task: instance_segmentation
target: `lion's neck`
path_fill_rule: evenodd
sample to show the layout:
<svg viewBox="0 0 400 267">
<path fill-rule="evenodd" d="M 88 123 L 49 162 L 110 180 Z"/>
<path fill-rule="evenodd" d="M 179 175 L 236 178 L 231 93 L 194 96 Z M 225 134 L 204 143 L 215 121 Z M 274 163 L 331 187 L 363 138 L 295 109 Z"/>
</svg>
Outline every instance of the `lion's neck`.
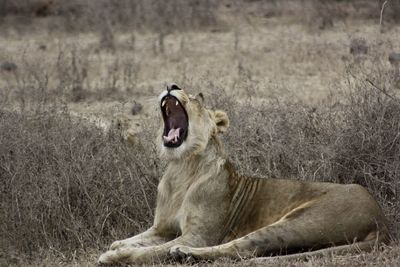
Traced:
<svg viewBox="0 0 400 267">
<path fill-rule="evenodd" d="M 203 175 L 207 173 L 210 175 L 218 175 L 220 171 L 224 171 L 224 165 L 227 159 L 226 154 L 220 141 L 216 138 L 212 138 L 203 152 L 193 155 L 191 155 L 182 159 L 171 161 L 168 165 L 166 173 L 168 175 L 174 175 L 174 173 L 186 174 L 188 178 L 196 176 L 200 174 Z"/>
</svg>

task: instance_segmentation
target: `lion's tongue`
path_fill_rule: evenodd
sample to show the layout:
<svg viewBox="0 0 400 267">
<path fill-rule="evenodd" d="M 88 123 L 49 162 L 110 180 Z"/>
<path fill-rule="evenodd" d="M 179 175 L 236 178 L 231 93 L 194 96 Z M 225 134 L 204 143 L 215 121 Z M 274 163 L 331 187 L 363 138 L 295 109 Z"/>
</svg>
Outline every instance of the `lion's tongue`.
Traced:
<svg viewBox="0 0 400 267">
<path fill-rule="evenodd" d="M 180 132 L 180 128 L 176 128 L 178 129 L 171 129 L 168 134 L 168 136 L 163 136 L 163 138 L 165 142 L 169 142 L 173 140 L 173 142 L 177 142 L 178 137 L 179 139 Z"/>
</svg>

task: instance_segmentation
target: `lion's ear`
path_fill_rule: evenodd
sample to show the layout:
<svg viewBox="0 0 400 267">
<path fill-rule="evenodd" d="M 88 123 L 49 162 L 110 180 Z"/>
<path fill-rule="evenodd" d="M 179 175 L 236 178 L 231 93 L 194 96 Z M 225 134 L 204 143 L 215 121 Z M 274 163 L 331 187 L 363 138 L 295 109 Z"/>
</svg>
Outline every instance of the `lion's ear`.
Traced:
<svg viewBox="0 0 400 267">
<path fill-rule="evenodd" d="M 214 113 L 215 122 L 219 133 L 223 133 L 226 132 L 229 126 L 229 119 L 227 114 L 223 111 L 219 110 L 215 110 Z"/>
<path fill-rule="evenodd" d="M 197 94 L 195 98 L 196 99 L 202 104 L 204 103 L 204 97 L 203 92 L 202 94 L 201 92 Z"/>
</svg>

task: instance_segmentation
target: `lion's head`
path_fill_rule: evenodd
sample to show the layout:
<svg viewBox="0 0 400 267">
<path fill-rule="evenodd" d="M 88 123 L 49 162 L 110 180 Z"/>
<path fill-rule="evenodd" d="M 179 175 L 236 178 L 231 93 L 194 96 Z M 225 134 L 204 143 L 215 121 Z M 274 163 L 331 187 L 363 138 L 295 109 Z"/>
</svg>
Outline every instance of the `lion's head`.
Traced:
<svg viewBox="0 0 400 267">
<path fill-rule="evenodd" d="M 161 155 L 170 159 L 178 159 L 193 154 L 198 154 L 205 150 L 209 142 L 212 138 L 216 138 L 218 133 L 222 133 L 226 131 L 229 125 L 229 119 L 225 112 L 218 110 L 213 111 L 208 109 L 204 106 L 204 99 L 201 93 L 195 97 L 188 95 L 180 88 L 175 84 L 167 85 L 167 90 L 163 91 L 159 98 L 162 119 L 160 139 L 161 143 Z"/>
</svg>

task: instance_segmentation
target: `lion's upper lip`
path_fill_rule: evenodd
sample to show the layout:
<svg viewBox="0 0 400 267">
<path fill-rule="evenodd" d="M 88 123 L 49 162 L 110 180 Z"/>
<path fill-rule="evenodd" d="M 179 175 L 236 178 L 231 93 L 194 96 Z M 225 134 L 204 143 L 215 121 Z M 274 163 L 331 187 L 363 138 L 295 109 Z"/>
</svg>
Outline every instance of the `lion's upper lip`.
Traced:
<svg viewBox="0 0 400 267">
<path fill-rule="evenodd" d="M 178 99 L 172 95 L 167 95 L 161 99 L 161 109 L 164 122 L 164 126 L 163 137 L 164 146 L 169 147 L 179 147 L 183 142 L 187 136 L 188 128 L 188 118 L 186 110 Z"/>
</svg>

